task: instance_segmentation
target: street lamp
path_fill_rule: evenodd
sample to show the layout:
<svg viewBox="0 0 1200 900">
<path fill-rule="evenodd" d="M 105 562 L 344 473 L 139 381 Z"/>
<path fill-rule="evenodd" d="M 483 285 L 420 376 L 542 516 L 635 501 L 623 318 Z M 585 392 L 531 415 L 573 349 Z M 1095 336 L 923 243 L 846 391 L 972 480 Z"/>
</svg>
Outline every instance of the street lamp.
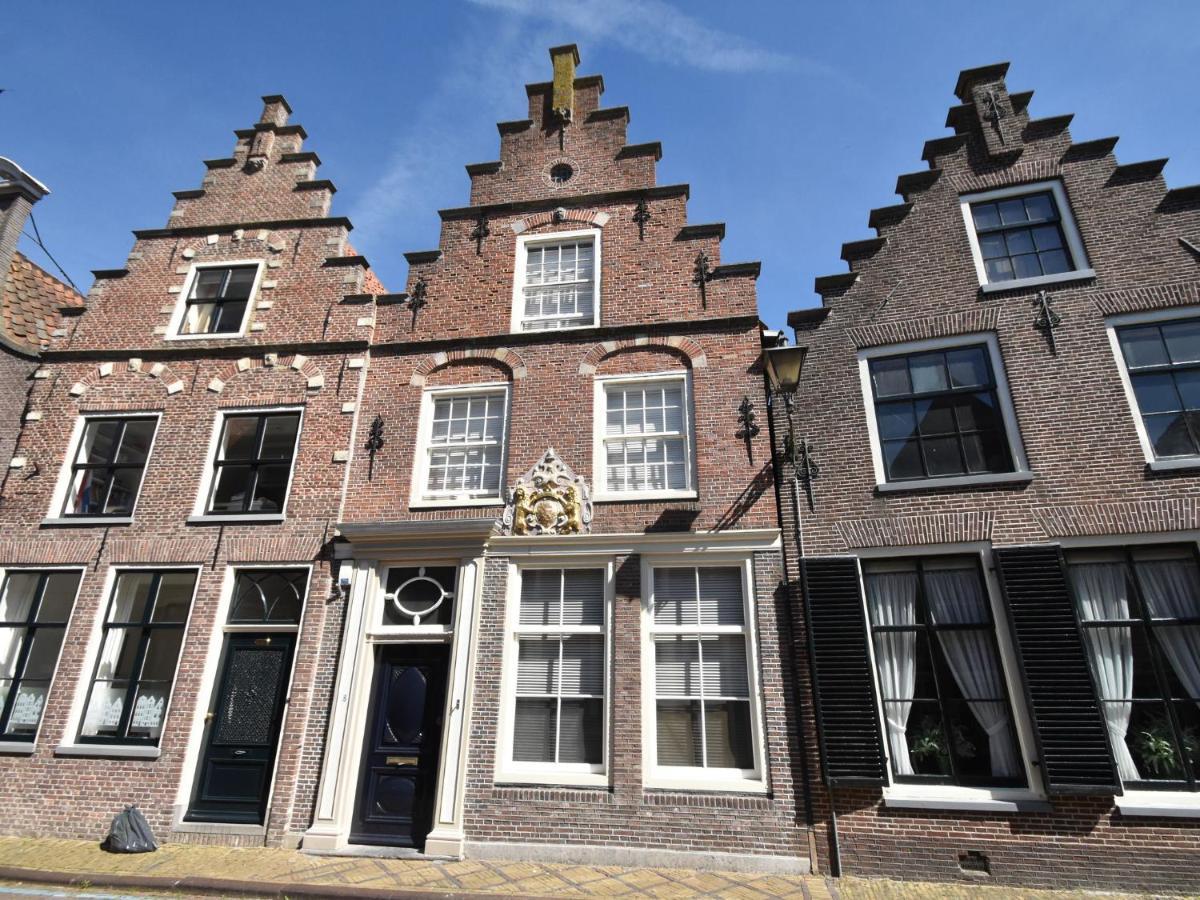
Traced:
<svg viewBox="0 0 1200 900">
<path fill-rule="evenodd" d="M 801 347 L 782 346 L 765 350 L 763 356 L 771 398 L 782 397 L 787 423 L 783 452 L 784 458 L 791 463 L 794 480 L 803 485 L 810 511 L 814 508 L 812 481 L 819 475 L 819 468 L 811 458 L 810 447 L 805 438 L 795 439 L 794 404 L 802 369 L 807 353 L 807 348 Z"/>
</svg>

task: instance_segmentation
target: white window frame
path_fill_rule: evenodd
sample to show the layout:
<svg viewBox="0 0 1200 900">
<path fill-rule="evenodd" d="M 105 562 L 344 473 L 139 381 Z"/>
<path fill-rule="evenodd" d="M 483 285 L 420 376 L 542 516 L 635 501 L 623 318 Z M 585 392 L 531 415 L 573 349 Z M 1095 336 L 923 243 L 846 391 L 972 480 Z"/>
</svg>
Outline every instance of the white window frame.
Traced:
<svg viewBox="0 0 1200 900">
<path fill-rule="evenodd" d="M 193 514 L 187 518 L 189 523 L 233 523 L 280 522 L 286 520 L 304 426 L 305 407 L 300 405 L 274 406 L 218 409 L 208 446 L 205 466 L 193 507 Z M 278 513 L 209 513 L 207 509 L 215 475 L 215 457 L 226 418 L 233 416 L 281 413 L 298 412 L 301 419 L 298 424 L 283 509 Z"/>
<path fill-rule="evenodd" d="M 229 339 L 245 337 L 258 298 L 266 267 L 266 261 L 260 258 L 216 261 L 192 262 L 176 300 L 176 304 L 167 329 L 166 340 L 212 340 Z M 247 267 L 252 265 L 257 268 L 240 326 L 237 332 L 227 332 L 211 334 L 186 334 L 181 332 L 187 306 L 187 299 L 200 270 L 214 268 Z"/>
<path fill-rule="evenodd" d="M 858 352 L 859 374 L 877 491 L 885 493 L 909 490 L 1019 482 L 1027 482 L 1033 478 L 1025 453 L 997 338 L 993 331 L 909 342 L 865 349 Z M 918 353 L 981 344 L 986 346 L 996 384 L 996 391 L 1013 466 L 1013 472 L 975 474 L 894 481 L 888 481 L 876 415 L 875 400 L 869 364 L 872 359 Z"/>
<path fill-rule="evenodd" d="M 66 453 L 58 475 L 43 525 L 88 525 L 92 524 L 119 525 L 132 523 L 146 482 L 161 426 L 162 410 L 120 410 L 103 412 L 90 412 L 78 416 L 73 426 Z M 147 452 L 145 466 L 132 509 L 128 516 L 67 516 L 65 509 L 72 479 L 73 469 L 88 421 L 95 419 L 123 419 L 128 418 L 153 418 L 155 422 L 154 434 Z"/>
<path fill-rule="evenodd" d="M 1090 264 L 1064 188 L 1060 180 L 1054 179 L 968 194 L 960 196 L 960 206 L 979 283 L 984 292 L 1020 290 L 1031 287 L 1079 280 L 1094 277 L 1095 273 Z M 1050 191 L 1056 203 L 1065 240 L 1074 268 L 1068 272 L 989 283 L 971 210 L 973 204 Z"/>
<path fill-rule="evenodd" d="M 502 704 L 498 729 L 495 777 L 496 783 L 525 783 L 591 787 L 609 786 L 610 721 L 613 704 L 613 644 L 614 564 L 612 558 L 563 556 L 552 559 L 508 564 L 501 686 Z M 517 695 L 519 636 L 567 634 L 600 634 L 604 641 L 604 699 L 602 759 L 600 764 L 514 761 L 512 756 Z M 520 597 L 523 572 L 532 569 L 601 569 L 604 573 L 604 623 L 600 626 L 533 626 L 519 624 Z"/>
<path fill-rule="evenodd" d="M 672 370 L 663 372 L 623 375 L 599 376 L 594 379 L 593 442 L 593 499 L 598 501 L 609 500 L 636 501 L 663 499 L 694 499 L 698 497 L 696 466 L 696 438 L 694 424 L 692 389 L 692 374 L 690 370 Z M 682 489 L 666 489 L 639 491 L 612 491 L 607 486 L 606 428 L 607 424 L 607 386 L 659 383 L 679 381 L 683 386 L 683 404 L 686 487 Z M 616 439 L 629 439 L 631 435 Z M 651 438 L 657 435 L 644 435 Z"/>
<path fill-rule="evenodd" d="M 210 833 L 214 832 L 264 834 L 268 824 L 278 768 L 283 752 L 283 739 L 292 707 L 291 698 L 296 667 L 301 648 L 301 638 L 308 623 L 312 594 L 313 563 L 251 563 L 226 565 L 210 633 L 194 710 L 175 802 L 172 831 Z M 215 693 L 220 687 L 217 676 L 226 638 L 236 633 L 291 633 L 297 635 L 287 679 L 288 688 L 283 701 L 284 708 L 277 741 L 266 806 L 267 824 L 255 825 L 202 822 L 187 822 L 183 820 L 191 801 L 204 741 L 205 718 Z M 270 571 L 290 570 L 306 572 L 305 592 L 301 600 L 301 618 L 297 624 L 229 624 L 228 619 L 238 572 L 247 571 Z"/>
<path fill-rule="evenodd" d="M 1117 333 L 1119 329 L 1129 326 L 1160 323 L 1184 319 L 1200 319 L 1200 307 L 1188 306 L 1142 312 L 1114 315 L 1105 319 L 1105 326 L 1123 389 L 1131 412 L 1134 425 L 1147 467 L 1153 471 L 1165 471 L 1200 467 L 1200 455 L 1187 457 L 1157 458 L 1145 427 Z"/>
<path fill-rule="evenodd" d="M 601 231 L 597 228 L 584 229 L 540 234 L 522 234 L 517 237 L 515 259 L 511 329 L 512 333 L 528 334 L 533 333 L 552 335 L 557 332 L 597 327 L 600 322 L 601 272 Z M 593 316 L 591 321 L 584 321 L 577 325 L 545 329 L 527 330 L 523 328 L 525 303 L 524 299 L 525 277 L 529 245 L 556 244 L 590 237 L 593 241 L 594 282 L 593 287 Z"/>
<path fill-rule="evenodd" d="M 967 543 L 864 549 L 857 551 L 859 587 L 864 622 L 867 627 L 866 638 L 879 726 L 879 738 L 887 756 L 887 783 L 883 789 L 884 804 L 890 807 L 907 808 L 957 809 L 965 811 L 1029 812 L 1050 810 L 1040 772 L 1034 763 L 1036 743 L 1025 697 L 1023 675 L 1009 629 L 990 545 L 982 543 Z M 978 559 L 991 615 L 1020 758 L 1026 778 L 1026 787 L 975 787 L 959 785 L 896 783 L 891 768 L 886 719 L 884 715 L 864 580 L 862 562 L 946 556 L 971 556 Z"/>
<path fill-rule="evenodd" d="M 202 566 L 195 564 L 124 564 L 110 567 L 106 573 L 99 605 L 92 611 L 93 619 L 71 706 L 63 734 L 63 741 L 54 751 L 56 756 L 159 758 L 168 733 L 175 694 L 179 681 L 179 668 L 189 647 L 200 586 L 204 571 Z M 77 740 L 84 723 L 86 701 L 94 679 L 102 642 L 104 620 L 111 604 L 118 574 L 127 571 L 154 571 L 159 572 L 190 571 L 195 574 L 194 585 L 175 669 L 163 713 L 161 733 L 157 746 L 118 744 L 85 743 Z"/>
<path fill-rule="evenodd" d="M 42 709 L 37 728 L 30 741 L 14 741 L 0 739 L 0 754 L 31 755 L 34 751 L 40 738 L 50 701 L 58 684 L 63 649 L 77 625 L 76 619 L 79 599 L 87 573 L 86 568 L 76 565 L 14 565 L 0 568 L 0 591 L 10 574 L 18 574 L 24 572 L 77 572 L 80 576 L 72 602 L 70 613 L 47 690 L 45 703 Z"/>
<path fill-rule="evenodd" d="M 511 415 L 511 384 L 506 381 L 492 381 L 473 384 L 428 388 L 423 391 L 419 416 L 410 499 L 410 508 L 462 507 L 473 506 L 495 506 L 502 503 L 505 495 L 509 423 Z M 497 490 L 494 494 L 431 492 L 427 490 L 429 472 L 430 444 L 436 400 L 481 394 L 502 394 L 504 414 L 500 444 L 500 477 Z"/>
<path fill-rule="evenodd" d="M 641 676 L 643 783 L 645 788 L 711 792 L 733 792 L 762 794 L 767 792 L 767 757 L 757 622 L 757 599 L 754 588 L 753 559 L 743 554 L 727 554 L 705 551 L 702 559 L 693 554 L 659 555 L 643 554 L 641 565 Z M 691 634 L 699 631 L 705 634 L 743 634 L 747 644 L 747 676 L 750 687 L 751 721 L 751 739 L 755 762 L 754 769 L 740 769 L 688 766 L 660 766 L 657 761 L 656 670 L 655 635 Z M 654 623 L 654 570 L 661 568 L 707 568 L 736 567 L 741 571 L 744 622 L 743 626 L 661 626 Z"/>
</svg>

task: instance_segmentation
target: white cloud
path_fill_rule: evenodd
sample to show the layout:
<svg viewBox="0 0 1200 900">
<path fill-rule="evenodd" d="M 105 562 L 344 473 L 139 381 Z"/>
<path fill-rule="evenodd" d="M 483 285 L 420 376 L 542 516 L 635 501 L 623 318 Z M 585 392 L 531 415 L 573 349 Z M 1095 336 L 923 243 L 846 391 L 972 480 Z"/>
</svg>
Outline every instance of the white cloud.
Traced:
<svg viewBox="0 0 1200 900">
<path fill-rule="evenodd" d="M 534 0 L 468 0 L 475 5 L 510 12 L 524 18 L 557 25 L 580 37 L 595 41 L 608 41 L 643 56 L 677 65 L 721 72 L 741 72 L 814 66 L 818 65 L 759 47 L 748 39 L 712 28 L 663 0 L 560 0 L 551 4 Z"/>
</svg>

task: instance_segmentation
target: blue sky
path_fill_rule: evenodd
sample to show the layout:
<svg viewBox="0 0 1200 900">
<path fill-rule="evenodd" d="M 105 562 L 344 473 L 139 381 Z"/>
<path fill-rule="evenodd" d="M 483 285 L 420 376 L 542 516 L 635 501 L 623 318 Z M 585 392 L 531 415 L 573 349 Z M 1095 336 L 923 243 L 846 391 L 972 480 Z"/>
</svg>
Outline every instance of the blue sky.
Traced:
<svg viewBox="0 0 1200 900">
<path fill-rule="evenodd" d="M 868 210 L 894 202 L 895 176 L 925 167 L 919 156 L 924 140 L 940 136 L 958 70 L 1009 59 L 1009 89 L 1037 91 L 1030 110 L 1037 117 L 1073 112 L 1075 140 L 1120 135 L 1117 156 L 1126 162 L 1169 156 L 1166 176 L 1172 187 L 1200 182 L 1200 103 L 1195 66 L 1200 54 L 1200 4 L 1195 0 L 971 3 L 757 2 L 749 0 L 444 0 L 438 2 L 140 3 L 91 1 L 13 4 L 0 23 L 5 51 L 0 72 L 0 149 L 53 189 L 34 212 L 46 244 L 84 291 L 91 283 L 90 269 L 120 267 L 132 243 L 130 229 L 162 227 L 173 202 L 169 191 L 199 186 L 203 159 L 228 155 L 234 129 L 254 123 L 264 93 L 285 93 L 338 191 L 334 211 L 355 221 L 353 241 L 391 290 L 404 289 L 404 251 L 436 247 L 439 208 L 466 204 L 468 183 L 463 164 L 497 158 L 496 121 L 525 116 L 524 82 L 549 79 L 548 46 L 575 41 L 581 47 L 581 72 L 605 75 L 605 104 L 631 106 L 630 142 L 663 141 L 659 183 L 691 183 L 691 222 L 726 221 L 724 261 L 762 260 L 759 294 L 763 318 L 778 327 L 789 309 L 813 305 L 812 277 L 845 270 L 839 256 L 841 242 L 870 236 Z M 21 248 L 45 265 L 41 252 L 27 239 Z"/>
</svg>

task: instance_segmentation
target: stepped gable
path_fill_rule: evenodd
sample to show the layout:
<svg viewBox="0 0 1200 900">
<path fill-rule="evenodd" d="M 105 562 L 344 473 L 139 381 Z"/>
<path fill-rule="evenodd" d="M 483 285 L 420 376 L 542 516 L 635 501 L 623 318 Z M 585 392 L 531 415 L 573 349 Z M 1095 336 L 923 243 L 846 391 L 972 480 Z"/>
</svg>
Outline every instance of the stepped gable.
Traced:
<svg viewBox="0 0 1200 900">
<path fill-rule="evenodd" d="M 887 260 L 902 251 L 898 245 L 918 228 L 914 221 L 928 204 L 945 205 L 961 194 L 1073 175 L 1067 186 L 1075 216 L 1081 227 L 1096 208 L 1122 204 L 1129 217 L 1157 220 L 1172 235 L 1137 248 L 1140 263 L 1160 269 L 1163 283 L 1197 278 L 1195 263 L 1200 261 L 1200 237 L 1200 185 L 1169 189 L 1161 175 L 1166 159 L 1119 164 L 1114 155 L 1115 136 L 1074 143 L 1068 129 L 1073 117 L 1068 114 L 1034 119 L 1029 112 L 1033 91 L 1009 92 L 1006 82 L 1008 62 L 961 71 L 954 91 L 960 102 L 949 109 L 945 123 L 955 133 L 926 141 L 921 155 L 928 168 L 900 175 L 895 187 L 903 202 L 872 209 L 867 222 L 877 236 L 844 243 L 841 254 L 849 271 L 817 277 L 813 286 L 824 304 L 853 295 L 881 305 L 906 291 L 886 270 L 899 271 L 903 264 Z M 1088 247 L 1098 286 L 1104 287 L 1104 271 L 1120 271 L 1127 261 L 1107 267 L 1095 264 L 1110 250 L 1106 245 Z M 803 310 L 791 313 L 788 324 L 807 330 L 825 318 Z M 961 261 L 970 262 L 964 229 L 957 228 L 963 244 L 954 251 Z M 1108 223 L 1100 223 L 1093 231 L 1103 233 Z M 1120 195 L 1103 198 L 1104 191 Z"/>
<path fill-rule="evenodd" d="M 45 271 L 19 252 L 14 252 L 10 265 L 8 277 L 0 294 L 0 323 L 3 327 L 3 338 L 17 349 L 28 352 L 38 352 L 49 343 L 55 330 L 60 326 L 63 309 L 80 309 L 86 304 L 80 294 Z"/>
</svg>

